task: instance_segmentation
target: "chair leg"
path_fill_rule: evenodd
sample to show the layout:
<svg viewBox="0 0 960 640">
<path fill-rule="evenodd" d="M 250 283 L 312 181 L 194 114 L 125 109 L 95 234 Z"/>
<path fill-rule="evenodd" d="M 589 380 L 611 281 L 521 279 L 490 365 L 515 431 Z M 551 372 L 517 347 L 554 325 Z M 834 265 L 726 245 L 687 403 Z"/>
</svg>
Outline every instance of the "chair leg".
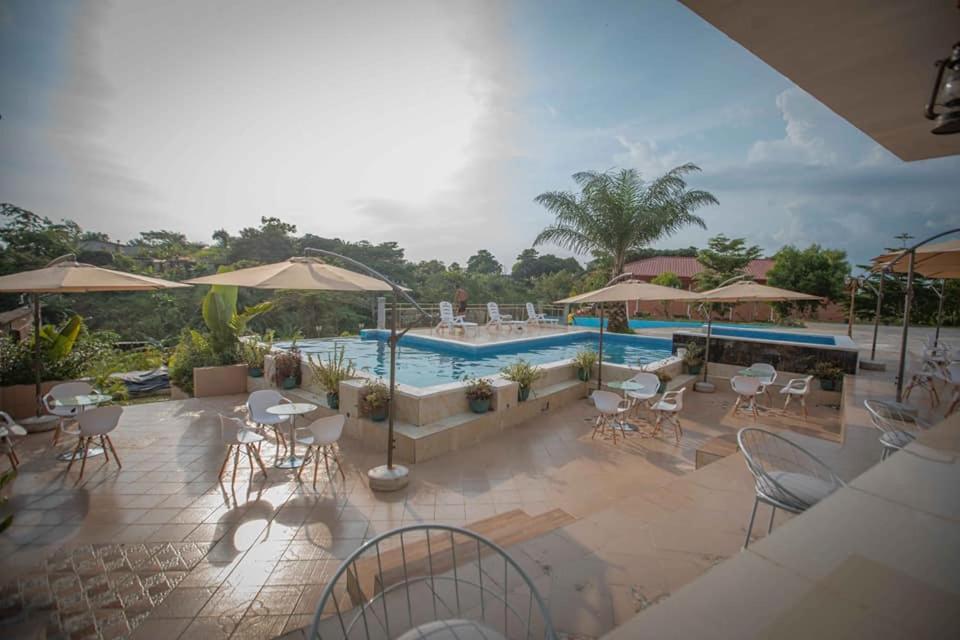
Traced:
<svg viewBox="0 0 960 640">
<path fill-rule="evenodd" d="M 776 507 L 772 506 L 771 507 L 771 512 L 769 521 L 768 525 L 768 529 L 767 533 L 768 535 L 772 532 L 772 528 L 776 511 Z"/>
<path fill-rule="evenodd" d="M 222 479 L 232 451 L 232 445 L 228 445 L 227 451 L 221 467 L 218 475 L 218 479 L 222 481 Z"/>
<path fill-rule="evenodd" d="M 231 483 L 231 487 L 233 488 L 235 484 L 236 477 L 237 471 L 239 464 L 239 458 L 240 450 L 239 445 L 235 445 L 233 468 Z"/>
<path fill-rule="evenodd" d="M 318 450 L 315 456 L 314 463 L 313 483 L 312 484 L 313 488 L 316 489 L 317 478 L 318 476 L 319 460 L 320 454 Z"/>
<path fill-rule="evenodd" d="M 252 445 L 247 445 L 249 453 L 248 455 L 252 457 L 256 461 L 266 479 L 267 471 L 263 462 L 256 447 Z"/>
<path fill-rule="evenodd" d="M 303 463 L 297 470 L 297 479 L 300 483 L 304 468 L 308 466 L 313 448 L 309 445 L 304 455 L 304 459 Z"/>
<path fill-rule="evenodd" d="M 806 405 L 805 396 L 801 396 L 800 403 L 801 401 L 801 403 L 802 412 L 805 422 L 808 417 L 807 409 Z"/>
<path fill-rule="evenodd" d="M 67 468 L 67 472 L 69 472 L 78 456 L 83 442 L 83 438 L 78 438 L 78 440 L 71 457 Z"/>
<path fill-rule="evenodd" d="M 675 430 L 676 444 L 679 445 L 683 434 L 683 432 L 679 416 L 676 416 L 674 424 Z"/>
<path fill-rule="evenodd" d="M 746 536 L 743 547 L 745 549 L 747 549 L 750 539 L 757 509 L 758 503 L 758 498 L 755 494 L 755 499 L 747 531 Z"/>
<path fill-rule="evenodd" d="M 326 445 L 322 449 L 323 459 L 326 472 L 329 479 L 331 474 L 330 472 L 329 459 L 329 455 Z"/>
<path fill-rule="evenodd" d="M 89 445 L 91 438 L 84 438 L 80 437 L 84 444 L 83 447 L 83 456 L 81 464 L 80 473 L 77 480 L 74 484 L 78 484 L 82 480 L 88 455 L 88 451 Z"/>
<path fill-rule="evenodd" d="M 15 455 L 12 452 L 11 450 L 7 450 L 7 455 L 13 469 L 17 471 L 18 465 Z"/>
<path fill-rule="evenodd" d="M 783 408 L 785 410 L 787 409 L 790 403 L 792 398 L 792 394 L 787 393 L 786 396 L 785 402 Z"/>
<path fill-rule="evenodd" d="M 111 438 L 109 435 L 105 435 L 106 441 L 113 455 L 114 460 L 117 464 L 118 468 L 122 469 L 122 465 L 120 461 L 114 446 Z"/>
<path fill-rule="evenodd" d="M 337 449 L 333 449 L 333 457 L 343 481 L 345 482 L 345 473 L 342 467 L 339 455 L 339 451 Z"/>
<path fill-rule="evenodd" d="M 104 456 L 107 463 L 109 463 L 110 458 L 107 447 L 105 443 L 104 436 L 100 435 L 99 437 L 101 449 L 103 449 Z"/>
</svg>

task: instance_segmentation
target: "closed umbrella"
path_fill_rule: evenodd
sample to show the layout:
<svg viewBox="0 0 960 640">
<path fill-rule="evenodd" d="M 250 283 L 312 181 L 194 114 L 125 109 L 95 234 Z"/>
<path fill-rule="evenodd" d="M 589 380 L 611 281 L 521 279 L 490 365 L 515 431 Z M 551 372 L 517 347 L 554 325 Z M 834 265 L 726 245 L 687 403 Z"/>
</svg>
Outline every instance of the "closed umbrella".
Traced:
<svg viewBox="0 0 960 640">
<path fill-rule="evenodd" d="M 699 294 L 699 300 L 704 303 L 713 303 L 736 304 L 746 302 L 781 302 L 804 301 L 823 301 L 820 297 L 812 295 L 760 284 L 752 281 L 739 281 L 731 284 L 707 291 Z M 712 315 L 707 311 L 707 329 L 703 373 L 703 380 L 695 385 L 695 390 L 707 392 L 711 392 L 715 389 L 712 384 L 707 381 L 707 375 L 712 324 Z"/>
<path fill-rule="evenodd" d="M 647 283 L 647 282 L 633 282 L 622 282 L 557 301 L 558 304 L 595 303 L 600 305 L 599 369 L 598 376 L 598 390 L 602 382 L 602 366 L 604 323 L 604 302 L 653 301 L 661 302 L 678 300 L 694 302 L 700 298 L 698 294 L 684 290 Z"/>
<path fill-rule="evenodd" d="M 68 255 L 54 260 L 44 268 L 0 276 L 0 292 L 9 293 L 26 293 L 33 294 L 34 313 L 34 353 L 35 385 L 37 397 L 37 417 L 41 411 L 40 398 L 41 392 L 39 342 L 40 318 L 40 293 L 70 293 L 116 291 L 147 291 L 189 287 L 185 284 L 131 273 L 115 271 L 76 261 L 74 256 Z"/>
</svg>

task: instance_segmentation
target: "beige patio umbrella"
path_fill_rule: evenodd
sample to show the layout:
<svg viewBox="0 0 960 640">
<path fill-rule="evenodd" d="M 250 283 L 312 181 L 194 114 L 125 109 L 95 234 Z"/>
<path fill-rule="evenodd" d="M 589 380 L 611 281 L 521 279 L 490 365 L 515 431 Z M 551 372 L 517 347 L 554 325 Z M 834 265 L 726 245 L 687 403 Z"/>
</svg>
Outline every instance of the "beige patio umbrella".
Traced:
<svg viewBox="0 0 960 640">
<path fill-rule="evenodd" d="M 321 259 L 309 257 L 292 257 L 282 262 L 236 270 L 188 280 L 192 284 L 228 285 L 264 289 L 281 289 L 364 292 L 377 291 L 385 292 L 393 290 L 390 284 L 382 280 L 328 264 Z"/>
<path fill-rule="evenodd" d="M 403 334 L 397 335 L 397 313 L 396 300 L 398 295 L 403 295 L 419 309 L 418 305 L 406 294 L 408 290 L 367 266 L 348 257 L 318 249 L 306 249 L 311 251 L 336 258 L 364 269 L 375 277 L 369 276 L 328 264 L 321 259 L 310 257 L 292 257 L 282 262 L 215 274 L 186 281 L 192 284 L 227 285 L 266 289 L 289 289 L 323 291 L 369 292 L 394 292 L 394 306 L 392 315 L 391 338 L 390 395 L 388 418 L 388 446 L 387 465 L 371 469 L 368 474 L 372 488 L 386 490 L 398 489 L 406 485 L 408 471 L 404 466 L 393 464 L 394 434 L 394 411 L 393 403 L 396 381 L 396 343 Z"/>
<path fill-rule="evenodd" d="M 822 301 L 823 299 L 817 296 L 760 284 L 753 281 L 740 281 L 697 294 L 701 303 L 717 303 L 734 304 L 746 302 L 780 302 L 803 301 Z M 712 325 L 712 314 L 707 311 L 707 329 L 703 373 L 703 380 L 695 385 L 695 389 L 708 392 L 713 391 L 713 385 L 707 381 L 707 375 Z"/>
<path fill-rule="evenodd" d="M 44 268 L 0 276 L 0 293 L 26 293 L 33 294 L 34 317 L 34 353 L 35 385 L 37 397 L 37 417 L 41 412 L 40 402 L 41 388 L 40 373 L 39 341 L 40 319 L 40 293 L 69 293 L 119 291 L 149 291 L 163 289 L 188 287 L 190 285 L 131 273 L 115 271 L 76 261 L 74 256 L 68 255 L 54 260 Z"/>
<path fill-rule="evenodd" d="M 699 294 L 680 289 L 672 288 L 639 281 L 629 281 L 610 285 L 593 291 L 556 301 L 557 304 L 596 303 L 600 304 L 600 326 L 599 349 L 598 390 L 602 382 L 602 366 L 604 323 L 604 302 L 654 301 L 662 302 L 679 300 L 692 302 L 700 299 Z"/>
</svg>

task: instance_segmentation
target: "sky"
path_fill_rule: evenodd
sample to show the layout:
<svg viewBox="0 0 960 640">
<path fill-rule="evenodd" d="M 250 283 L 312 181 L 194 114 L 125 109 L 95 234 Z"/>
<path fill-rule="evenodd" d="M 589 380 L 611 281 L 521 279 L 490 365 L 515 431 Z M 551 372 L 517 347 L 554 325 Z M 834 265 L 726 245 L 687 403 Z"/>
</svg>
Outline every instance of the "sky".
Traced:
<svg viewBox="0 0 960 640">
<path fill-rule="evenodd" d="M 675 0 L 475 2 L 448 0 L 390 2 L 206 0 L 124 1 L 0 0 L 0 198 L 56 220 L 66 218 L 124 242 L 151 228 L 177 230 L 206 243 L 217 228 L 235 233 L 269 215 L 297 225 L 299 233 L 375 242 L 397 240 L 412 260 L 464 261 L 479 249 L 488 249 L 508 266 L 553 218 L 533 200 L 540 192 L 575 188 L 570 176 L 577 171 L 634 167 L 649 179 L 688 161 L 702 168 L 689 184 L 715 193 L 721 204 L 700 211 L 709 229 L 686 229 L 656 244 L 663 248 L 703 245 L 712 234 L 744 237 L 771 255 L 786 243 L 846 249 L 853 262 L 864 262 L 904 232 L 920 237 L 960 225 L 955 189 L 960 157 L 904 163 Z M 540 249 L 569 256 L 554 246 Z"/>
</svg>

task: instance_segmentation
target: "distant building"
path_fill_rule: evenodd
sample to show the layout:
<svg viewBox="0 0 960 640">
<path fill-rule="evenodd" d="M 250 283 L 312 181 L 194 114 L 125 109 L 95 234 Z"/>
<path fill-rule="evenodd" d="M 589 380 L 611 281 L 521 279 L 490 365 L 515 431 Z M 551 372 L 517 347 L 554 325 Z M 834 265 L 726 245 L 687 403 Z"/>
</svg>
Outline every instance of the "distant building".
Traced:
<svg viewBox="0 0 960 640">
<path fill-rule="evenodd" d="M 0 313 L 0 335 L 9 336 L 15 340 L 20 341 L 27 339 L 32 331 L 33 327 L 32 316 L 32 308 L 28 306 L 24 306 L 18 308 Z"/>
<path fill-rule="evenodd" d="M 663 273 L 671 272 L 677 275 L 682 282 L 685 289 L 690 289 L 696 275 L 707 269 L 695 257 L 679 256 L 657 256 L 628 263 L 624 268 L 624 272 L 633 274 L 637 279 L 649 282 Z M 755 281 L 761 284 L 767 284 L 767 274 L 774 264 L 774 260 L 764 258 L 751 261 L 747 266 L 746 271 Z"/>
</svg>

